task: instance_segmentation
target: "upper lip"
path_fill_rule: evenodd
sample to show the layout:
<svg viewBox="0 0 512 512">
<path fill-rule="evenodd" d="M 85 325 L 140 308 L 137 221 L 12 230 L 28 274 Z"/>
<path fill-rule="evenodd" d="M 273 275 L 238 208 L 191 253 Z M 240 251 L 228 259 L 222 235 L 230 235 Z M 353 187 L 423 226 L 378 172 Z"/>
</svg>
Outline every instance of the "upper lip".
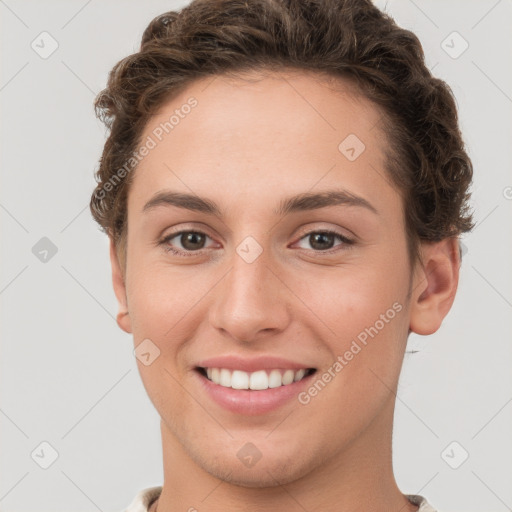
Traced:
<svg viewBox="0 0 512 512">
<path fill-rule="evenodd" d="M 249 358 L 244 358 L 239 356 L 232 355 L 228 356 L 220 356 L 206 359 L 199 362 L 196 366 L 204 368 L 222 368 L 234 370 L 239 370 L 247 372 L 252 372 L 260 370 L 275 369 L 291 369 L 296 370 L 314 368 L 310 365 L 293 361 L 283 358 L 271 356 L 261 356 Z"/>
</svg>

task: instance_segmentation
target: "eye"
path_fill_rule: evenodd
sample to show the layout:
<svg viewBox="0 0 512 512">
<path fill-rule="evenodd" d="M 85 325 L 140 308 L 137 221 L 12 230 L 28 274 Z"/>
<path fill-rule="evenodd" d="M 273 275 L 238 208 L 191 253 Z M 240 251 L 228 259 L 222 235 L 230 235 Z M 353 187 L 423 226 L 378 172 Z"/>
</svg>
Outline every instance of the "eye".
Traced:
<svg viewBox="0 0 512 512">
<path fill-rule="evenodd" d="M 212 239 L 202 231 L 184 230 L 166 236 L 158 244 L 163 246 L 164 250 L 180 256 L 193 256 L 201 253 L 205 246 L 206 239 Z M 354 241 L 335 231 L 327 229 L 323 230 L 311 231 L 302 236 L 299 241 L 307 240 L 305 241 L 311 245 L 313 252 L 321 252 L 325 254 L 330 254 L 345 249 L 354 244 Z M 177 238 L 181 248 L 175 248 L 170 242 Z M 333 244 L 336 239 L 342 242 L 335 247 L 343 246 L 339 249 L 332 249 Z"/>
<path fill-rule="evenodd" d="M 331 250 L 336 239 L 340 240 L 342 243 L 337 246 L 349 246 L 354 244 L 354 241 L 335 231 L 327 229 L 324 230 L 312 231 L 307 233 L 299 240 L 302 241 L 304 240 L 309 243 L 315 252 L 322 252 L 328 254 L 344 249 L 345 248 Z"/>
<path fill-rule="evenodd" d="M 192 256 L 196 253 L 199 253 L 204 247 L 204 243 L 209 236 L 202 232 L 198 231 L 184 230 L 167 236 L 159 242 L 163 246 L 165 250 L 183 256 Z M 175 239 L 177 238 L 182 247 L 177 249 L 170 245 L 171 240 Z"/>
</svg>

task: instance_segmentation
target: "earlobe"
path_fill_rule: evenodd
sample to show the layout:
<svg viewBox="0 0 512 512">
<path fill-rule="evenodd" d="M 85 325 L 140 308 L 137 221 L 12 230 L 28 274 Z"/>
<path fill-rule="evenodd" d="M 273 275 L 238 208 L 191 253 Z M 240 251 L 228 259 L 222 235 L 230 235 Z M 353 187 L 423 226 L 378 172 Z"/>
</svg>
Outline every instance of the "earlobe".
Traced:
<svg viewBox="0 0 512 512">
<path fill-rule="evenodd" d="M 117 254 L 115 249 L 115 245 L 112 238 L 110 236 L 110 257 L 112 272 L 112 281 L 114 290 L 119 306 L 119 310 L 116 319 L 117 323 L 122 330 L 128 333 L 132 333 L 127 301 L 125 280 Z"/>
<path fill-rule="evenodd" d="M 410 330 L 416 334 L 425 335 L 432 334 L 438 330 L 443 320 L 451 308 L 457 291 L 460 263 L 460 258 L 458 242 L 457 238 L 448 238 L 439 242 L 425 243 L 422 247 L 422 257 L 423 265 L 417 264 L 413 280 L 410 315 Z"/>
</svg>

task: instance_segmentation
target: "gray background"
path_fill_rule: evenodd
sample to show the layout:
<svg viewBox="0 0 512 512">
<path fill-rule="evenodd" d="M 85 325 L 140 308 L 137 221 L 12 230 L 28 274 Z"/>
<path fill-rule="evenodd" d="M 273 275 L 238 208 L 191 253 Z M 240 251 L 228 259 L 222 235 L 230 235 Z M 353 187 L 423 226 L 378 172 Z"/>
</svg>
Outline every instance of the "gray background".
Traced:
<svg viewBox="0 0 512 512">
<path fill-rule="evenodd" d="M 159 418 L 146 395 L 136 368 L 131 336 L 121 331 L 115 322 L 117 306 L 111 284 L 107 239 L 93 221 L 87 208 L 106 131 L 92 112 L 93 97 L 105 86 L 108 71 L 121 58 L 137 50 L 143 30 L 154 16 L 188 2 L 88 0 L 54 1 L 0 0 L 1 30 L 1 193 L 0 197 L 1 255 L 0 295 L 1 307 L 0 426 L 1 430 L 0 511 L 121 511 L 143 487 L 162 484 L 162 471 Z M 409 348 L 419 352 L 406 355 L 398 393 L 394 439 L 394 463 L 398 484 L 403 492 L 424 494 L 433 505 L 445 512 L 503 511 L 512 509 L 512 336 L 511 147 L 512 141 L 511 0 L 441 1 L 402 0 L 377 3 L 422 40 L 429 66 L 453 88 L 459 106 L 461 127 L 475 168 L 473 205 L 478 226 L 464 241 L 466 249 L 457 299 L 441 329 L 431 337 L 410 336 Z M 44 60 L 30 45 L 45 30 L 58 42 L 58 49 Z M 47 237 L 58 250 L 42 261 L 43 237 Z M 46 470 L 39 465 L 51 462 L 51 448 L 39 445 L 45 440 L 59 453 L 56 461 Z M 456 31 L 469 43 L 469 48 L 455 59 L 444 50 L 459 54 L 463 44 Z M 449 466 L 459 465 L 466 451 L 470 457 L 456 469 Z"/>
</svg>

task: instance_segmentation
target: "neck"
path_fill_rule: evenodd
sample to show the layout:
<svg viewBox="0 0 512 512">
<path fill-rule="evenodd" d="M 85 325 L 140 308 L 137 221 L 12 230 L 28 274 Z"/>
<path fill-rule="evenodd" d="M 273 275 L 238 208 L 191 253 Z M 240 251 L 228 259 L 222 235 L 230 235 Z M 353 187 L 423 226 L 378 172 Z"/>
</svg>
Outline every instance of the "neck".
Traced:
<svg viewBox="0 0 512 512">
<path fill-rule="evenodd" d="M 417 511 L 418 507 L 410 503 L 397 487 L 392 468 L 391 437 L 394 401 L 392 399 L 370 426 L 341 451 L 333 454 L 330 460 L 325 460 L 298 479 L 283 485 L 260 487 L 244 487 L 215 477 L 207 472 L 191 458 L 166 425 L 162 421 L 162 434 L 164 461 L 164 483 L 161 496 L 149 511 L 168 512 L 186 511 L 233 512 L 243 510 L 250 512 L 260 512 L 272 510 L 286 510 L 290 512 L 316 512 L 323 511 L 350 512 L 399 510 L 403 512 Z"/>
</svg>

